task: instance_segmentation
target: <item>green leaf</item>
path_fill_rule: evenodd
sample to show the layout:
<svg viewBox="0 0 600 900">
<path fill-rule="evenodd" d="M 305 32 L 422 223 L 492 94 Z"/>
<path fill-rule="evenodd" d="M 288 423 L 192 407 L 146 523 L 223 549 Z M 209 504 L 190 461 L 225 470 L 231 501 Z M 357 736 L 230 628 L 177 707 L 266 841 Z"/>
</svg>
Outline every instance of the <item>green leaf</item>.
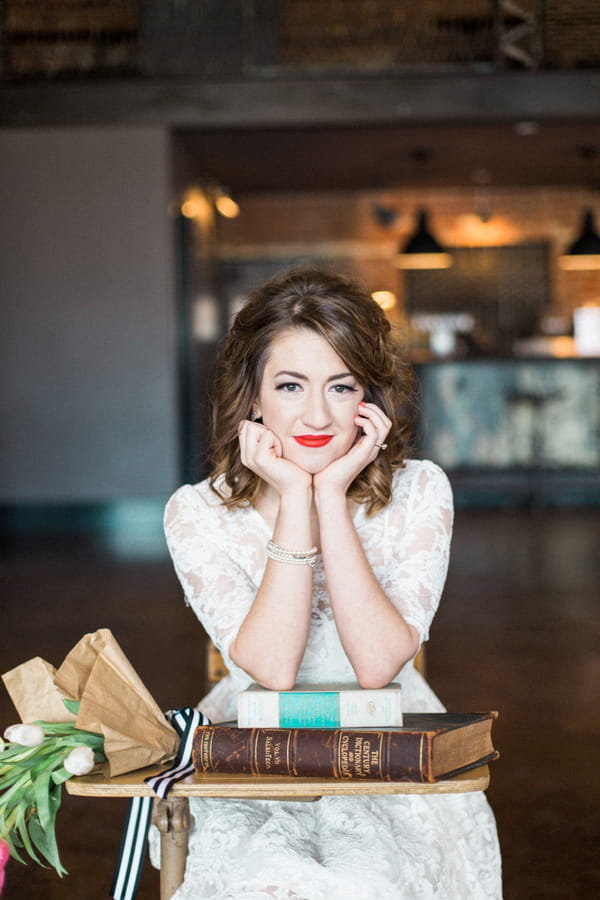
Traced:
<svg viewBox="0 0 600 900">
<path fill-rule="evenodd" d="M 53 828 L 54 827 L 58 810 L 61 804 L 62 796 L 62 788 L 61 784 L 52 784 L 50 788 L 49 798 L 50 810 L 50 815 Z"/>
<path fill-rule="evenodd" d="M 32 817 L 29 822 L 29 831 L 31 839 L 34 842 L 37 849 L 57 872 L 59 876 L 67 873 L 60 860 L 54 829 L 46 833 L 42 828 L 36 817 Z"/>
<path fill-rule="evenodd" d="M 24 864 L 23 852 L 40 865 L 50 864 L 60 876 L 67 873 L 59 858 L 55 829 L 56 819 L 62 797 L 62 784 L 71 777 L 64 767 L 64 760 L 71 749 L 84 744 L 93 750 L 96 762 L 105 760 L 103 735 L 78 729 L 71 723 L 53 723 L 37 722 L 44 729 L 45 740 L 34 749 L 12 744 L 0 753 L 0 836 L 7 841 L 12 856 Z"/>
<path fill-rule="evenodd" d="M 20 837 L 23 846 L 32 860 L 40 865 L 44 865 L 35 852 L 28 832 L 25 811 L 20 808 L 15 825 L 16 830 Z"/>
<path fill-rule="evenodd" d="M 50 814 L 49 796 L 51 776 L 51 772 L 45 769 L 37 778 L 34 784 L 34 789 L 35 805 L 37 809 L 37 814 L 42 828 L 46 831 L 50 825 L 51 827 Z"/>
<path fill-rule="evenodd" d="M 63 699 L 63 702 L 68 711 L 75 715 L 79 713 L 80 701 L 76 701 L 71 699 Z"/>
<path fill-rule="evenodd" d="M 47 738 L 55 736 L 72 735 L 76 730 L 74 723 L 70 722 L 48 722 L 41 720 L 37 720 L 35 724 L 39 725 L 43 730 Z"/>
<path fill-rule="evenodd" d="M 14 785 L 14 783 L 21 780 L 24 776 L 23 768 L 15 766 L 10 772 L 0 778 L 0 792 L 6 794 L 10 788 Z"/>
<path fill-rule="evenodd" d="M 37 760 L 31 769 L 31 778 L 34 782 L 39 775 L 45 771 L 52 770 L 60 766 L 67 752 L 65 748 L 59 747 L 51 752 L 43 755 Z"/>
<path fill-rule="evenodd" d="M 29 772 L 21 772 L 18 778 L 12 782 L 11 786 L 7 790 L 3 792 L 2 799 L 2 806 L 6 808 L 6 807 L 14 805 L 14 802 L 20 802 L 21 797 L 20 793 L 29 780 Z"/>
<path fill-rule="evenodd" d="M 52 774 L 52 780 L 54 784 L 59 785 L 70 779 L 73 776 L 63 767 L 56 770 Z"/>
<path fill-rule="evenodd" d="M 13 762 L 16 758 L 28 756 L 34 748 L 26 748 L 18 744 L 8 744 L 0 754 L 0 764 L 4 764 L 6 762 Z"/>
<path fill-rule="evenodd" d="M 26 861 L 18 851 L 22 846 L 22 842 L 13 831 L 12 833 L 5 834 L 3 838 L 9 846 L 9 851 L 12 858 L 25 865 Z"/>
</svg>

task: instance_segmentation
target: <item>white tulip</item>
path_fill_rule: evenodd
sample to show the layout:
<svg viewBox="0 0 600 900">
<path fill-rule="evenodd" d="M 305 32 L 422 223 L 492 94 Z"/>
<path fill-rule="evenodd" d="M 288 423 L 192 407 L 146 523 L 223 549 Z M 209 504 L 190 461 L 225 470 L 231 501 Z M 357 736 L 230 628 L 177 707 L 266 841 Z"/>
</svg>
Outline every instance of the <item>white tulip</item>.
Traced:
<svg viewBox="0 0 600 900">
<path fill-rule="evenodd" d="M 42 728 L 38 725 L 32 724 L 19 723 L 6 728 L 4 732 L 4 737 L 7 741 L 18 744 L 22 746 L 33 747 L 37 746 L 43 742 L 44 738 L 44 733 Z"/>
<path fill-rule="evenodd" d="M 92 749 L 84 745 L 80 745 L 72 750 L 64 760 L 64 768 L 72 775 L 78 776 L 87 774 L 92 771 L 94 764 L 94 753 Z"/>
</svg>

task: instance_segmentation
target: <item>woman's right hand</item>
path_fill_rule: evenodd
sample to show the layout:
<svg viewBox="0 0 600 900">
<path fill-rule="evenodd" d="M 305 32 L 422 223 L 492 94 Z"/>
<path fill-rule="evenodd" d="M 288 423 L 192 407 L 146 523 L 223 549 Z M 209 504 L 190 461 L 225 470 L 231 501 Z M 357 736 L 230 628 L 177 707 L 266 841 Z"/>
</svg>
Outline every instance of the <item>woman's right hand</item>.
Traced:
<svg viewBox="0 0 600 900">
<path fill-rule="evenodd" d="M 312 476 L 294 463 L 283 457 L 281 443 L 275 434 L 262 424 L 248 420 L 242 420 L 238 430 L 241 459 L 242 463 L 269 485 L 275 489 L 280 496 L 299 490 L 312 489 Z"/>
</svg>

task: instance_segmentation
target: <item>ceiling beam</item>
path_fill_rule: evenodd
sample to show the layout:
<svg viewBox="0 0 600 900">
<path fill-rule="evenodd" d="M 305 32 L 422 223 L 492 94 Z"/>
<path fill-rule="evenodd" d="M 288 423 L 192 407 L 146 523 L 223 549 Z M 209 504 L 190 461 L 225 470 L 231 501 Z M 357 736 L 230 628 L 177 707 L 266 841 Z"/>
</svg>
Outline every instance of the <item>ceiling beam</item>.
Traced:
<svg viewBox="0 0 600 900">
<path fill-rule="evenodd" d="M 598 119 L 600 115 L 600 69 L 488 73 L 474 74 L 454 73 L 363 77 L 317 78 L 231 81 L 133 79 L 120 81 L 87 81 L 4 84 L 0 86 L 0 127 L 100 125 L 154 125 L 178 128 L 206 128 L 315 127 L 339 124 L 358 125 L 453 122 L 496 122 L 520 119 Z"/>
</svg>

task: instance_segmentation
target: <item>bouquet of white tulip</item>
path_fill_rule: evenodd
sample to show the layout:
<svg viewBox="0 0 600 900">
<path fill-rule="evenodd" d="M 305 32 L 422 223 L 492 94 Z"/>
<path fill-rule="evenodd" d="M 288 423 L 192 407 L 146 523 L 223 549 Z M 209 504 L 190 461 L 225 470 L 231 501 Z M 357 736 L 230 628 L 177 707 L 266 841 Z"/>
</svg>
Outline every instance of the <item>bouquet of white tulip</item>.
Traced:
<svg viewBox="0 0 600 900">
<path fill-rule="evenodd" d="M 8 843 L 12 856 L 23 862 L 22 850 L 41 865 L 51 864 L 61 876 L 65 872 L 58 855 L 55 832 L 56 815 L 61 801 L 62 784 L 73 775 L 85 775 L 99 762 L 104 773 L 112 776 L 173 759 L 179 746 L 179 737 L 151 696 L 108 629 L 101 629 L 83 637 L 69 653 L 58 670 L 38 656 L 3 674 L 2 679 L 23 722 L 4 731 L 5 744 L 0 738 L 0 839 Z"/>
<path fill-rule="evenodd" d="M 89 774 L 95 764 L 105 760 L 102 735 L 77 729 L 72 723 L 52 723 L 39 721 L 32 724 L 22 723 L 10 726 L 3 732 L 6 743 L 0 739 L 0 838 L 5 840 L 13 857 L 25 863 L 20 851 L 25 851 L 36 863 L 53 866 L 61 877 L 66 872 L 60 860 L 55 835 L 55 821 L 61 800 L 62 784 L 73 775 Z"/>
</svg>

